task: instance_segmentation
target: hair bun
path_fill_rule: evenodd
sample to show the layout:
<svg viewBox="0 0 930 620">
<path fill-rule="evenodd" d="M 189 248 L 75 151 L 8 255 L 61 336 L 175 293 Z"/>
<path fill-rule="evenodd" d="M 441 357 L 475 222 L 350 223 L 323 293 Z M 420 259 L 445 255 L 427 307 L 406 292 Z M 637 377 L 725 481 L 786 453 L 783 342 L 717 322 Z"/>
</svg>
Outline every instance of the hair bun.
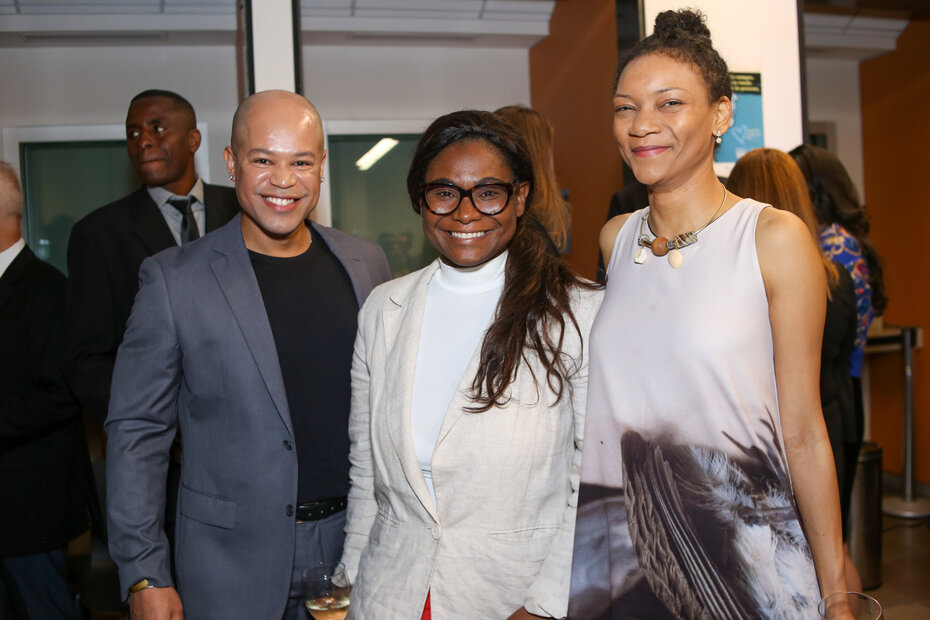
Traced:
<svg viewBox="0 0 930 620">
<path fill-rule="evenodd" d="M 705 38 L 710 42 L 711 34 L 706 24 L 704 14 L 699 11 L 688 9 L 682 9 L 678 11 L 663 11 L 657 15 L 654 27 L 654 34 L 663 38 L 687 36 L 698 38 Z"/>
</svg>

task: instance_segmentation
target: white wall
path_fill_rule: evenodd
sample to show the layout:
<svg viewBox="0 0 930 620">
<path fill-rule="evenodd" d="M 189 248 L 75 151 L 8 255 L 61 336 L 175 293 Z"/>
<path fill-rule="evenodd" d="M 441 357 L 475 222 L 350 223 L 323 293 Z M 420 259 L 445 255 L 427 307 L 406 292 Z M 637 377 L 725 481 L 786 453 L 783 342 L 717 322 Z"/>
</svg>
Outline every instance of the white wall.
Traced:
<svg viewBox="0 0 930 620">
<path fill-rule="evenodd" d="M 527 50 L 464 48 L 305 46 L 303 55 L 304 91 L 319 109 L 328 130 L 340 133 L 420 132 L 434 119 L 446 113 L 467 108 L 492 110 L 507 104 L 530 102 L 529 57 Z M 323 224 L 331 223 L 330 185 L 325 184 L 314 217 Z"/>
<path fill-rule="evenodd" d="M 726 61 L 731 72 L 759 72 L 762 77 L 764 140 L 767 147 L 788 150 L 803 142 L 797 0 L 751 0 L 740 2 L 732 0 L 643 0 L 647 33 L 651 33 L 656 15 L 663 10 L 676 10 L 682 8 L 698 8 L 706 15 L 714 46 Z"/>
<path fill-rule="evenodd" d="M 835 152 L 843 163 L 859 191 L 860 199 L 864 201 L 864 172 L 862 150 L 862 134 L 861 103 L 859 77 L 859 59 L 850 59 L 808 58 L 806 65 L 808 116 L 810 121 L 833 121 L 836 125 L 836 139 Z"/>
<path fill-rule="evenodd" d="M 530 103 L 529 68 L 528 50 L 506 48 L 376 47 L 307 46 L 304 50 L 304 90 L 319 108 L 326 120 L 363 119 L 432 119 L 445 113 L 466 108 L 493 109 L 512 103 Z"/>
<path fill-rule="evenodd" d="M 231 119 L 237 103 L 235 50 L 232 46 L 158 47 L 48 48 L 0 48 L 0 84 L 4 84 L 0 127 L 26 126 L 123 124 L 130 97 L 146 88 L 163 88 L 179 92 L 193 102 L 200 122 L 207 122 L 210 150 L 210 172 L 203 175 L 218 184 L 226 180 L 221 151 L 228 142 Z M 375 119 L 432 119 L 446 112 L 471 107 L 490 109 L 511 103 L 530 102 L 528 50 L 505 48 L 379 47 L 308 46 L 304 48 L 304 89 L 327 120 Z"/>
<path fill-rule="evenodd" d="M 64 125 L 124 124 L 130 97 L 147 88 L 160 88 L 177 91 L 191 101 L 197 111 L 198 121 L 207 123 L 210 150 L 210 171 L 203 176 L 216 183 L 225 179 L 222 163 L 222 148 L 228 142 L 231 117 L 236 105 L 236 80 L 234 47 L 134 47 L 68 48 L 42 48 L 0 49 L 0 84 L 4 84 L 3 104 L 0 108 L 0 127 Z"/>
</svg>

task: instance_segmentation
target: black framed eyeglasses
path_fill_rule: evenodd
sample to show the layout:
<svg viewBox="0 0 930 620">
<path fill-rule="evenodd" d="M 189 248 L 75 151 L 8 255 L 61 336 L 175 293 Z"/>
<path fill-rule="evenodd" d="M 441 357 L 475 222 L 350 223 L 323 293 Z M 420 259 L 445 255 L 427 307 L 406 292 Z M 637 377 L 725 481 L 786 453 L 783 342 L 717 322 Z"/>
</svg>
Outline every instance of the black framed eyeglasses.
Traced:
<svg viewBox="0 0 930 620">
<path fill-rule="evenodd" d="M 478 211 L 485 215 L 493 216 L 498 214 L 506 208 L 516 188 L 516 183 L 509 184 L 503 183 L 489 183 L 476 185 L 469 189 L 465 189 L 453 184 L 445 183 L 426 183 L 421 186 L 420 190 L 423 204 L 431 212 L 436 215 L 447 215 L 453 213 L 461 204 L 464 198 L 468 197 Z"/>
</svg>

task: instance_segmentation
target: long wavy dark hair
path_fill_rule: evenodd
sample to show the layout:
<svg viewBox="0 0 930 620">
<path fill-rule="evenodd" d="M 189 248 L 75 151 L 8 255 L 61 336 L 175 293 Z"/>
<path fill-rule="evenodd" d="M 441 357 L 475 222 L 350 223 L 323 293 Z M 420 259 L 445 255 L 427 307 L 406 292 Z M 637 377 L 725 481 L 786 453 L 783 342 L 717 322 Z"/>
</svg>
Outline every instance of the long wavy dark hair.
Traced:
<svg viewBox="0 0 930 620">
<path fill-rule="evenodd" d="M 521 217 L 508 249 L 504 288 L 491 325 L 486 332 L 481 347 L 479 368 L 472 384 L 472 412 L 484 412 L 495 406 L 504 406 L 510 399 L 508 388 L 515 378 L 519 365 L 533 354 L 545 368 L 547 383 L 559 402 L 563 395 L 565 384 L 570 372 L 561 353 L 568 323 L 580 334 L 580 330 L 571 308 L 572 288 L 594 289 L 599 286 L 578 276 L 565 260 L 547 253 L 546 242 L 540 229 L 526 225 Z M 534 176 L 532 160 L 523 138 L 509 125 L 490 112 L 467 110 L 444 115 L 430 125 L 420 139 L 407 178 L 407 187 L 412 206 L 418 214 L 421 210 L 421 189 L 431 162 L 445 149 L 455 143 L 472 140 L 485 142 L 500 153 L 511 170 L 516 183 L 528 183 L 530 187 L 525 204 L 526 213 L 532 209 Z"/>
<path fill-rule="evenodd" d="M 823 227 L 837 223 L 856 238 L 868 267 L 871 290 L 871 303 L 876 317 L 882 315 L 888 304 L 880 256 L 869 238 L 870 222 L 865 206 L 861 203 L 855 186 L 839 158 L 827 149 L 807 144 L 796 147 L 790 152 L 805 177 L 818 223 Z"/>
</svg>

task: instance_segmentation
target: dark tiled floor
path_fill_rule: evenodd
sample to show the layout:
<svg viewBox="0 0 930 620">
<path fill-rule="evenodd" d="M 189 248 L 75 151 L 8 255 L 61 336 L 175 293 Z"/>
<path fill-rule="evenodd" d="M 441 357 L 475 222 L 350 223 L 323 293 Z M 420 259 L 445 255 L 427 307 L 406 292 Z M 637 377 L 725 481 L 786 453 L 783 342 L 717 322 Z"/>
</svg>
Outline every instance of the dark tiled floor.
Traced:
<svg viewBox="0 0 930 620">
<path fill-rule="evenodd" d="M 883 520 L 882 551 L 882 586 L 866 592 L 882 603 L 885 620 L 930 620 L 930 520 L 903 519 L 885 516 Z"/>
</svg>

